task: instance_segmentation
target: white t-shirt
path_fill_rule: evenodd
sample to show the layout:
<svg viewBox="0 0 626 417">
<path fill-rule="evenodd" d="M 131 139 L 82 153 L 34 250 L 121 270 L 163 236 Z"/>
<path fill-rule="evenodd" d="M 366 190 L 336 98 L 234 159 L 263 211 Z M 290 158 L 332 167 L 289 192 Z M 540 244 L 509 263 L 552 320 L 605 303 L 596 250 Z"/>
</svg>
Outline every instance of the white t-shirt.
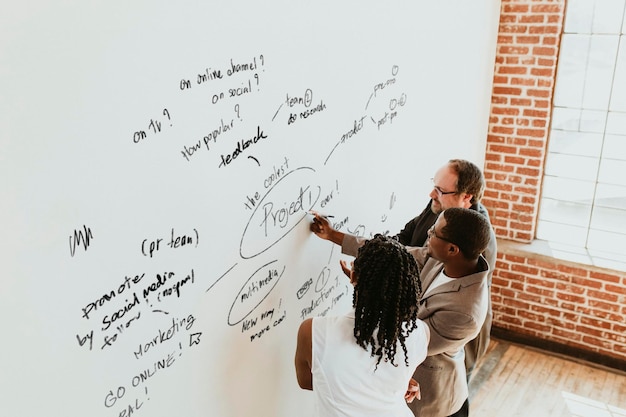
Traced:
<svg viewBox="0 0 626 417">
<path fill-rule="evenodd" d="M 436 288 L 442 285 L 451 281 L 455 280 L 457 278 L 453 278 L 446 276 L 442 268 L 440 273 L 435 278 L 431 283 L 426 291 L 422 297 L 423 298 L 427 296 L 429 294 Z"/>
<path fill-rule="evenodd" d="M 344 316 L 332 317 L 315 317 L 312 323 L 312 363 L 313 391 L 316 397 L 316 417 L 414 417 L 404 398 L 409 382 L 416 368 L 426 357 L 430 335 L 428 327 L 418 319 L 418 327 L 412 331 L 405 342 L 408 353 L 409 366 L 405 366 L 405 356 L 400 344 L 394 359 L 396 366 L 382 360 L 375 372 L 377 356 L 371 357 L 371 350 L 366 350 L 357 344 L 354 335 L 354 310 Z"/>
</svg>

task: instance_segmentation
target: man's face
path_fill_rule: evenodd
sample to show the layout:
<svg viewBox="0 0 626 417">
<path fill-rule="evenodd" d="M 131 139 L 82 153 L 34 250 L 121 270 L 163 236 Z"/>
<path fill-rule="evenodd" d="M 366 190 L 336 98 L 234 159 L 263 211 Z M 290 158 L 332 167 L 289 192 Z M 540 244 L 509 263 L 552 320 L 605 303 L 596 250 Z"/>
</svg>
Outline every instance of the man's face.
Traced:
<svg viewBox="0 0 626 417">
<path fill-rule="evenodd" d="M 441 231 L 445 227 L 447 223 L 443 215 L 440 214 L 435 223 L 428 231 L 427 250 L 428 254 L 433 258 L 443 262 L 446 258 L 445 257 L 448 248 L 450 244 L 450 242 L 446 240 Z"/>
<path fill-rule="evenodd" d="M 429 195 L 432 200 L 431 209 L 435 214 L 439 214 L 445 209 L 453 207 L 470 208 L 472 195 L 464 193 L 458 193 L 456 188 L 458 176 L 447 164 L 438 170 L 433 178 L 433 188 Z"/>
</svg>

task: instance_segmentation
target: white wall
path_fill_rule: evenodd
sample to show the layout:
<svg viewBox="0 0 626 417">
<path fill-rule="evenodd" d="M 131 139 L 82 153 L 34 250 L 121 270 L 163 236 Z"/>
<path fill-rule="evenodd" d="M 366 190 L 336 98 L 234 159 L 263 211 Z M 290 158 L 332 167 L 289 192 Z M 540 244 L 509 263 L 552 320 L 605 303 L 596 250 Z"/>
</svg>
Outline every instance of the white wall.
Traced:
<svg viewBox="0 0 626 417">
<path fill-rule="evenodd" d="M 333 214 L 339 228 L 361 234 L 398 230 L 426 204 L 432 173 L 449 158 L 464 157 L 482 165 L 487 126 L 499 1 L 419 1 L 299 1 L 127 2 L 42 1 L 6 4 L 0 20 L 0 253 L 1 259 L 0 326 L 4 335 L 0 350 L 0 415 L 141 416 L 311 416 L 312 393 L 298 389 L 293 368 L 296 329 L 305 316 L 343 312 L 351 305 L 351 293 L 338 265 L 339 249 L 309 233 L 310 208 Z M 197 84 L 198 73 L 221 73 L 221 77 Z M 230 76 L 232 64 L 248 66 Z M 182 237 L 185 245 L 172 243 L 172 238 Z M 254 142 L 236 152 L 242 141 Z"/>
</svg>

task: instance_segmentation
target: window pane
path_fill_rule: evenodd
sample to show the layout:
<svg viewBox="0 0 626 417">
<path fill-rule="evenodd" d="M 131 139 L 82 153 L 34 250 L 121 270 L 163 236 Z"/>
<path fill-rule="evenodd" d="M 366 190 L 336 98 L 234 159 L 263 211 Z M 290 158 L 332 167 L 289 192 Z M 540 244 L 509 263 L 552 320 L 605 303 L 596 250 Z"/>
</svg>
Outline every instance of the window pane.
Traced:
<svg viewBox="0 0 626 417">
<path fill-rule="evenodd" d="M 570 179 L 559 177 L 545 176 L 542 191 L 542 198 L 547 198 L 566 201 L 576 202 L 586 204 L 591 204 L 594 193 L 594 182 Z"/>
<path fill-rule="evenodd" d="M 603 152 L 603 157 L 608 158 L 626 160 L 626 135 L 613 135 L 607 134 L 604 141 Z"/>
<path fill-rule="evenodd" d="M 549 241 L 584 247 L 586 243 L 587 228 L 566 225 L 558 224 L 540 220 L 537 222 L 539 223 L 537 238 Z"/>
<path fill-rule="evenodd" d="M 603 159 L 600 168 L 599 177 L 599 181 L 606 184 L 619 185 L 626 186 L 626 161 L 619 160 Z"/>
<path fill-rule="evenodd" d="M 566 33 L 591 33 L 594 4 L 593 1 L 585 0 L 569 0 L 567 3 L 567 16 L 566 14 L 564 29 Z"/>
<path fill-rule="evenodd" d="M 600 207 L 594 207 L 591 223 L 591 229 L 599 231 L 610 232 L 616 234 L 623 234 L 626 238 L 626 211 Z M 621 251 L 623 251 L 626 246 L 622 246 Z"/>
<path fill-rule="evenodd" d="M 589 241 L 587 246 L 592 249 L 623 255 L 623 250 L 626 246 L 626 235 L 622 234 L 594 230 L 590 230 Z"/>
<path fill-rule="evenodd" d="M 561 130 L 578 131 L 580 123 L 581 113 L 580 109 L 576 109 L 564 107 L 554 107 L 552 114 L 552 119 L 551 121 L 552 129 Z"/>
<path fill-rule="evenodd" d="M 590 36 L 586 35 L 562 35 L 561 52 L 559 59 L 557 82 L 555 86 L 554 101 L 554 105 L 564 107 L 582 107 L 582 99 L 584 86 L 587 58 L 590 40 Z"/>
<path fill-rule="evenodd" d="M 543 199 L 542 202 L 539 218 L 542 220 L 569 225 L 578 226 L 586 228 L 589 225 L 591 213 L 591 205 L 547 199 Z"/>
<path fill-rule="evenodd" d="M 595 181 L 597 176 L 598 159 L 578 156 L 558 154 L 550 152 L 546 163 L 546 167 L 545 171 L 546 175 L 566 177 L 566 178 Z"/>
<path fill-rule="evenodd" d="M 626 187 L 603 184 L 598 184 L 595 199 L 595 204 L 598 206 L 608 208 L 612 208 L 624 210 L 623 214 L 626 220 Z M 626 248 L 624 252 L 626 255 Z"/>
<path fill-rule="evenodd" d="M 620 42 L 614 80 L 610 105 L 610 110 L 626 112 L 626 36 L 622 35 L 620 38 Z"/>
<path fill-rule="evenodd" d="M 591 45 L 588 60 L 583 99 L 583 108 L 592 109 L 600 109 L 607 110 L 610 98 L 614 68 L 617 57 L 617 48 L 618 36 L 605 35 L 591 36 Z"/>
<path fill-rule="evenodd" d="M 580 131 L 588 132 L 592 132 L 603 133 L 605 129 L 606 121 L 606 111 L 586 110 L 582 110 L 581 115 L 580 127 Z"/>
<path fill-rule="evenodd" d="M 620 32 L 622 24 L 622 13 L 615 13 L 624 9 L 624 0 L 600 0 L 595 2 L 595 6 L 593 14 L 593 18 L 592 29 L 593 33 L 608 33 L 615 34 Z"/>
<path fill-rule="evenodd" d="M 565 131 L 553 130 L 551 133 L 549 146 L 550 152 L 573 155 L 588 156 L 596 158 L 600 156 L 602 148 L 602 134 L 598 133 L 588 133 Z"/>
<path fill-rule="evenodd" d="M 626 135 L 626 113 L 609 112 L 607 122 L 606 132 L 611 134 Z"/>
</svg>

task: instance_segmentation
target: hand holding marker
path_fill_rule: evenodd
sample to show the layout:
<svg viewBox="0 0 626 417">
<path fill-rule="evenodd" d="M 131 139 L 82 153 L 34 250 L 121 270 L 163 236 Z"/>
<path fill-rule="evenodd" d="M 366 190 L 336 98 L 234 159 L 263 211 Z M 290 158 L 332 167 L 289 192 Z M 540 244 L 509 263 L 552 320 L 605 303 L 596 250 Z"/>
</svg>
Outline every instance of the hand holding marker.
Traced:
<svg viewBox="0 0 626 417">
<path fill-rule="evenodd" d="M 328 219 L 329 218 L 334 218 L 334 216 L 333 215 L 329 215 L 323 214 L 313 211 L 308 211 L 308 214 L 315 216 L 317 216 Z"/>
</svg>

